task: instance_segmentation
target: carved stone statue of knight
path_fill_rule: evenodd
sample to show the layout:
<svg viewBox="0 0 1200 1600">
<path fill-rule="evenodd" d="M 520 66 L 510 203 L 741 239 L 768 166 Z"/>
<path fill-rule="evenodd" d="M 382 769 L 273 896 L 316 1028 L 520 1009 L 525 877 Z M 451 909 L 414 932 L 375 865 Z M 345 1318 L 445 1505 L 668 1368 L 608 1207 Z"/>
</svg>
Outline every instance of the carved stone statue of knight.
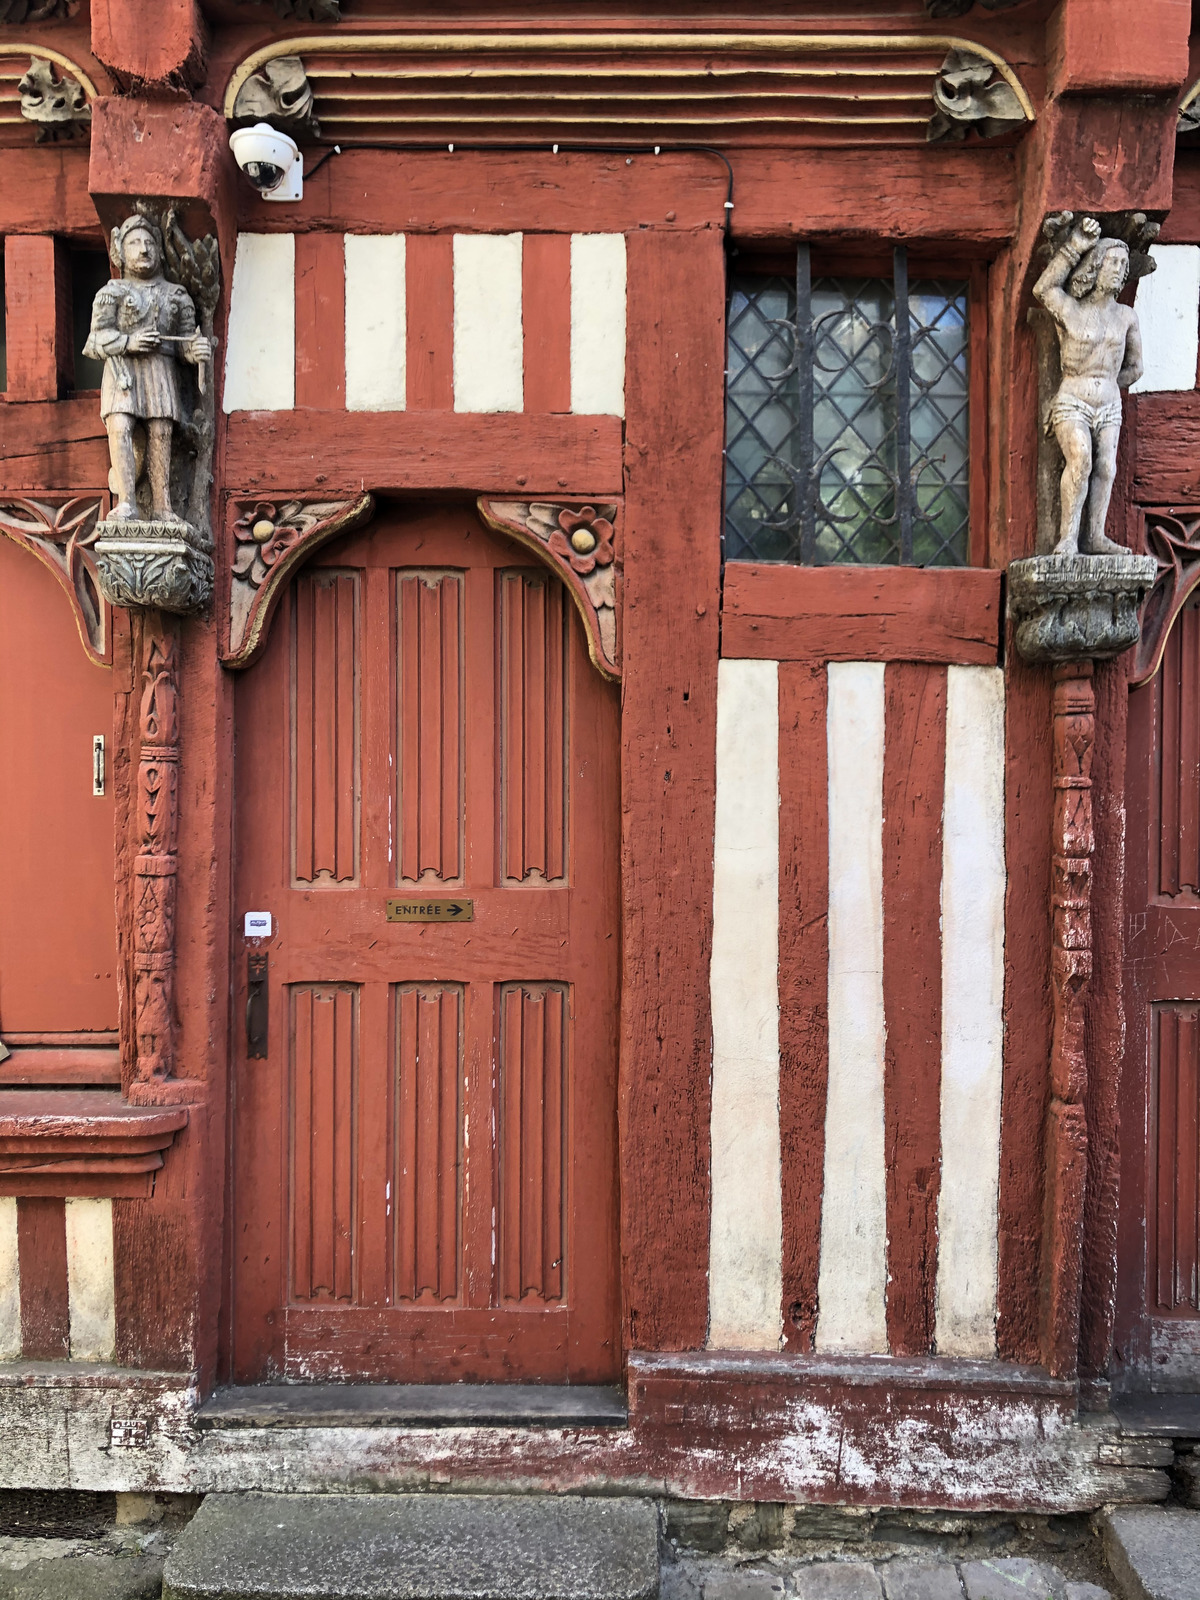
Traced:
<svg viewBox="0 0 1200 1600">
<path fill-rule="evenodd" d="M 197 366 L 211 362 L 211 345 L 197 330 L 196 309 L 187 291 L 162 276 L 163 249 L 161 233 L 148 218 L 134 215 L 113 232 L 112 253 L 124 276 L 105 285 L 96 296 L 85 355 L 104 361 L 100 411 L 108 433 L 112 470 L 110 486 L 119 499 L 111 518 L 120 520 L 137 519 L 138 466 L 134 435 L 136 422 L 145 424 L 144 464 L 149 493 L 149 517 L 156 521 L 183 522 L 172 509 L 170 491 L 171 445 L 175 428 L 184 426 L 188 419 L 181 402 L 178 366 L 181 360 Z"/>
<path fill-rule="evenodd" d="M 106 284 L 96 296 L 85 354 L 104 361 L 100 411 L 108 435 L 114 508 L 96 530 L 95 549 L 102 588 L 113 603 L 182 612 L 198 609 L 211 595 L 212 564 L 206 510 L 188 519 L 179 512 L 189 504 L 204 504 L 193 492 L 198 466 L 198 436 L 210 431 L 213 341 L 198 325 L 197 305 L 185 286 L 166 277 L 163 227 L 147 210 L 139 210 L 111 232 L 111 259 L 122 275 Z M 195 249 L 179 234 L 187 264 L 196 268 Z"/>
</svg>

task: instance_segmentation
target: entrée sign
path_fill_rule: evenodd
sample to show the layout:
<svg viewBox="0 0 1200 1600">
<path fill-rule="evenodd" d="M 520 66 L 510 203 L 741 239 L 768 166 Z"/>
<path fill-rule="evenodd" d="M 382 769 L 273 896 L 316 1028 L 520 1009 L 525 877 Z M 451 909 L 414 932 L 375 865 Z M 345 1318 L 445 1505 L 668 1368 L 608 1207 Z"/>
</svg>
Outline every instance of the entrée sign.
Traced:
<svg viewBox="0 0 1200 1600">
<path fill-rule="evenodd" d="M 386 918 L 389 922 L 468 922 L 473 920 L 473 899 L 442 899 L 424 900 L 391 898 L 387 901 Z"/>
</svg>

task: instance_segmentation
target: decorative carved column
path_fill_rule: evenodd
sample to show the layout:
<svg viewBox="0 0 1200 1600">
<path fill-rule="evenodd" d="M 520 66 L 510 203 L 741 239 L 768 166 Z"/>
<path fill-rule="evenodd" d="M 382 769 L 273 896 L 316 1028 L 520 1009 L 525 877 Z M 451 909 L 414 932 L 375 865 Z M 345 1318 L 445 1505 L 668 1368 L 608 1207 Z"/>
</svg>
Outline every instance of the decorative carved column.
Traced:
<svg viewBox="0 0 1200 1600">
<path fill-rule="evenodd" d="M 1043 1344 L 1048 1367 L 1056 1376 L 1074 1372 L 1078 1345 L 1084 1210 L 1087 1174 L 1086 1096 L 1088 1067 L 1085 1044 L 1086 998 L 1092 974 L 1091 884 L 1094 845 L 1091 769 L 1095 735 L 1093 661 L 1083 659 L 1061 663 L 1054 668 L 1053 706 L 1052 939 L 1051 964 L 1053 1027 L 1050 1067 L 1050 1101 L 1046 1125 L 1046 1168 Z"/>
<path fill-rule="evenodd" d="M 1041 1358 L 1054 1376 L 1071 1376 L 1077 1370 L 1082 1280 L 1084 1214 L 1088 1177 L 1086 1014 L 1093 963 L 1091 900 L 1094 838 L 1091 771 L 1095 739 L 1094 661 L 1114 657 L 1139 642 L 1139 606 L 1155 580 L 1159 566 L 1153 557 L 1129 555 L 1049 554 L 1012 562 L 1008 570 L 1008 602 L 1017 650 L 1026 661 L 1053 665 L 1052 735 L 1051 940 L 1052 1037 L 1049 1068 L 1050 1097 L 1044 1132 L 1045 1192 L 1042 1250 Z"/>
<path fill-rule="evenodd" d="M 140 744 L 137 784 L 137 816 L 140 833 L 134 885 L 134 997 L 136 1056 L 130 1100 L 154 1099 L 153 1088 L 174 1073 L 174 991 L 179 749 L 178 716 L 178 661 L 176 625 L 160 613 L 146 613 L 142 636 Z"/>
</svg>

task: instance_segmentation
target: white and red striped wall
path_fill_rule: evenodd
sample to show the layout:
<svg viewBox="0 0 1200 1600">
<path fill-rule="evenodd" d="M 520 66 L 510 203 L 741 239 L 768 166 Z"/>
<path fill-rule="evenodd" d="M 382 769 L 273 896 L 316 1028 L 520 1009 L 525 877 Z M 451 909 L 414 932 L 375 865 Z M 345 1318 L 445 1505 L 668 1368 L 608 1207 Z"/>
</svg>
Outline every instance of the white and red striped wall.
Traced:
<svg viewBox="0 0 1200 1600">
<path fill-rule="evenodd" d="M 0 1195 L 0 1361 L 25 1359 L 112 1362 L 116 1355 L 116 1309 L 112 1200 L 108 1198 L 18 1198 Z"/>
<path fill-rule="evenodd" d="M 712 998 L 714 1044 L 709 1347 L 992 1357 L 996 1347 L 1004 975 L 1004 677 L 998 666 L 845 660 L 825 662 L 722 659 L 719 674 Z"/>
<path fill-rule="evenodd" d="M 242 234 L 238 237 L 226 343 L 224 411 L 288 411 L 305 405 L 361 411 L 452 410 L 461 413 L 564 412 L 623 416 L 625 373 L 626 255 L 623 234 Z"/>
</svg>

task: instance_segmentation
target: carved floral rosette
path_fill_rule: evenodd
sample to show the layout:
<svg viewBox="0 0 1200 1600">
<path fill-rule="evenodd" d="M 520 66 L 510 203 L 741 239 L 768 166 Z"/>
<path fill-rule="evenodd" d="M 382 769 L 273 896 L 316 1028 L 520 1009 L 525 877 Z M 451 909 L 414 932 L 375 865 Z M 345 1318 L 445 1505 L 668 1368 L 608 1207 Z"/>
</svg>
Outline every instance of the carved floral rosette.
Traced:
<svg viewBox="0 0 1200 1600">
<path fill-rule="evenodd" d="M 1014 621 L 1017 650 L 1029 662 L 1058 662 L 1086 659 L 1105 659 L 1118 655 L 1138 642 L 1140 627 L 1138 609 L 1159 572 L 1154 557 L 1129 555 L 1044 555 L 1013 561 L 1008 568 L 1008 611 Z"/>
<path fill-rule="evenodd" d="M 263 648 L 274 609 L 292 572 L 319 547 L 340 534 L 361 526 L 373 515 L 375 501 L 369 493 L 350 500 L 263 499 L 235 498 L 227 506 L 227 525 L 231 550 L 227 643 L 221 658 L 226 666 L 240 668 L 249 665 Z"/>
<path fill-rule="evenodd" d="M 619 505 L 614 502 L 526 502 L 481 497 L 477 504 L 485 524 L 512 537 L 534 551 L 559 573 L 583 620 L 591 661 L 604 676 L 618 680 L 621 675 L 618 599 L 621 571 L 619 539 Z"/>
<path fill-rule="evenodd" d="M 210 544 L 204 534 L 186 523 L 136 520 L 108 520 L 98 524 L 93 545 L 101 591 L 113 606 L 146 607 L 184 615 L 200 611 L 210 602 L 213 591 L 214 569 Z"/>
</svg>

